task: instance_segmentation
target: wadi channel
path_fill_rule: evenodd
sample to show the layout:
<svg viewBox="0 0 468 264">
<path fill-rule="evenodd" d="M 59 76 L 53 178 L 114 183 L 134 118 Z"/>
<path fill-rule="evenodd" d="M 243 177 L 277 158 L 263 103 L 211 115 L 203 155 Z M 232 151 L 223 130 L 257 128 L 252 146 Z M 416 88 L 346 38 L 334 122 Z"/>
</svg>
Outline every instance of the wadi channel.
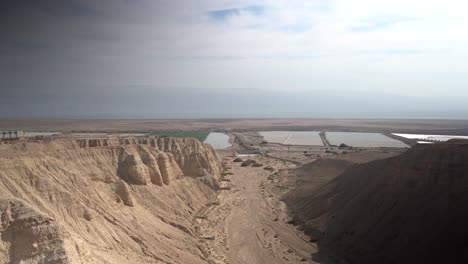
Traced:
<svg viewBox="0 0 468 264">
<path fill-rule="evenodd" d="M 115 134 L 71 135 L 67 134 L 3 140 L 0 146 L 0 263 L 302 263 L 409 263 L 424 252 L 424 247 L 413 247 L 408 241 L 433 244 L 439 238 L 447 242 L 456 227 L 460 240 L 454 246 L 459 252 L 466 229 L 462 224 L 466 218 L 466 195 L 463 191 L 466 186 L 466 140 L 408 148 L 332 146 L 322 145 L 287 145 L 266 142 L 258 132 L 235 132 L 227 134 L 229 142 L 216 149 L 193 138 Z M 433 204 L 424 194 L 440 200 L 440 204 L 450 201 L 458 206 L 446 208 Z M 430 236 L 422 236 L 420 227 L 438 231 Z M 398 222 L 402 215 L 411 226 Z M 435 218 L 426 218 L 431 213 Z M 404 235 L 397 230 L 406 230 Z M 445 252 L 438 252 L 442 258 Z"/>
</svg>

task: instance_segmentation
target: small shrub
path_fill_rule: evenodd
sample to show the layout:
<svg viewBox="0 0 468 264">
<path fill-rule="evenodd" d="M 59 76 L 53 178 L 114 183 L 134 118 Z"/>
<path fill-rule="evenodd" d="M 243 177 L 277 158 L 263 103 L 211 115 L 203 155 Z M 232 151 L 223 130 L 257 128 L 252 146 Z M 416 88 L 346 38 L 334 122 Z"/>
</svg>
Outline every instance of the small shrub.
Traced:
<svg viewBox="0 0 468 264">
<path fill-rule="evenodd" d="M 241 167 L 245 167 L 250 166 L 256 163 L 256 161 L 254 160 L 249 160 L 251 159 L 244 161 L 243 161 L 241 165 Z"/>
<path fill-rule="evenodd" d="M 240 158 L 236 158 L 232 161 L 235 162 L 241 162 L 244 161 Z"/>
</svg>

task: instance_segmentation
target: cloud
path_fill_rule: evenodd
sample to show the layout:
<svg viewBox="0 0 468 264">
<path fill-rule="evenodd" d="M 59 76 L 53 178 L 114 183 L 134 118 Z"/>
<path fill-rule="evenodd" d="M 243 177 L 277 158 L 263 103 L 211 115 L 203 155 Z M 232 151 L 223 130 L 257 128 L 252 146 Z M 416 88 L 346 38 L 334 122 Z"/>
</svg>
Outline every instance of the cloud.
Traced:
<svg viewBox="0 0 468 264">
<path fill-rule="evenodd" d="M 243 13 L 248 13 L 246 14 L 257 16 L 261 16 L 264 12 L 264 7 L 259 5 L 251 5 L 253 6 L 249 6 L 240 8 L 234 8 L 215 10 L 209 11 L 208 14 L 212 19 L 218 22 L 223 22 L 227 21 L 230 17 L 235 16 L 239 16 Z"/>
<path fill-rule="evenodd" d="M 381 16 L 373 18 L 364 20 L 359 23 L 359 25 L 351 27 L 352 31 L 361 32 L 368 32 L 376 30 L 380 30 L 385 29 L 398 24 L 413 21 L 417 19 L 413 18 L 395 16 Z"/>
<path fill-rule="evenodd" d="M 336 90 L 345 93 L 363 91 L 386 91 L 405 96 L 468 97 L 466 73 L 468 69 L 468 36 L 464 34 L 468 18 L 465 14 L 468 2 L 459 0 L 444 2 L 433 0 L 403 0 L 383 1 L 361 0 L 316 0 L 312 1 L 292 0 L 198 0 L 159 1 L 147 0 L 75 0 L 71 1 L 46 0 L 42 6 L 36 1 L 8 1 L 0 11 L 0 30 L 2 34 L 0 69 L 0 85 L 1 89 L 21 87 L 21 91 L 50 89 L 67 91 L 100 90 L 102 94 L 111 93 L 116 85 L 144 84 L 148 87 L 192 87 L 195 91 L 200 88 L 235 91 L 239 88 L 255 88 L 266 92 L 292 91 L 313 96 L 317 90 Z"/>
</svg>

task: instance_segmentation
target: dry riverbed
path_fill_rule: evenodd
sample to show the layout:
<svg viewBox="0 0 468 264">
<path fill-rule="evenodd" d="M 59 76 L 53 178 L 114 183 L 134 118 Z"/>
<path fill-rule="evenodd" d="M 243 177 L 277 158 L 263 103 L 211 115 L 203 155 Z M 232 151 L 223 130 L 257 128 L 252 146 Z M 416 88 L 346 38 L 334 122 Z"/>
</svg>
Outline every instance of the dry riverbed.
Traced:
<svg viewBox="0 0 468 264">
<path fill-rule="evenodd" d="M 288 218 L 285 205 L 279 200 L 280 196 L 288 190 L 288 175 L 280 170 L 294 167 L 294 164 L 265 157 L 254 158 L 264 166 L 260 167 L 241 167 L 239 163 L 233 163 L 233 157 L 228 157 L 223 161 L 228 173 L 221 182 L 222 190 L 219 195 L 217 201 L 213 201 L 212 205 L 198 215 L 195 220 L 197 230 L 203 250 L 211 263 L 315 263 L 310 256 L 318 251 L 315 243 L 310 243 L 308 238 L 292 224 L 288 224 Z M 273 167 L 273 171 L 263 170 L 267 166 Z"/>
</svg>

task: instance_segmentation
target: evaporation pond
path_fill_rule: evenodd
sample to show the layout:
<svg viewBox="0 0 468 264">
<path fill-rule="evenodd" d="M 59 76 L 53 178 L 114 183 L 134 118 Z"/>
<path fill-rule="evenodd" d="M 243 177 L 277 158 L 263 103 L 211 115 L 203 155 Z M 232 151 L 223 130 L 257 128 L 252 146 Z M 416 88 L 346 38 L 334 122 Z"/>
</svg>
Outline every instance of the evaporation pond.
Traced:
<svg viewBox="0 0 468 264">
<path fill-rule="evenodd" d="M 229 136 L 223 133 L 211 132 L 207 137 L 204 142 L 210 145 L 215 149 L 223 149 L 227 148 L 231 146 L 231 144 L 229 141 Z"/>
<path fill-rule="evenodd" d="M 402 142 L 379 133 L 369 133 L 347 132 L 326 132 L 326 137 L 330 143 L 330 144 L 338 146 L 343 143 L 349 146 L 356 147 L 398 147 L 403 148 L 408 146 Z"/>
<path fill-rule="evenodd" d="M 318 131 L 261 131 L 259 135 L 263 136 L 264 140 L 270 143 L 277 143 L 287 145 L 305 145 L 322 146 L 323 144 Z"/>
</svg>

